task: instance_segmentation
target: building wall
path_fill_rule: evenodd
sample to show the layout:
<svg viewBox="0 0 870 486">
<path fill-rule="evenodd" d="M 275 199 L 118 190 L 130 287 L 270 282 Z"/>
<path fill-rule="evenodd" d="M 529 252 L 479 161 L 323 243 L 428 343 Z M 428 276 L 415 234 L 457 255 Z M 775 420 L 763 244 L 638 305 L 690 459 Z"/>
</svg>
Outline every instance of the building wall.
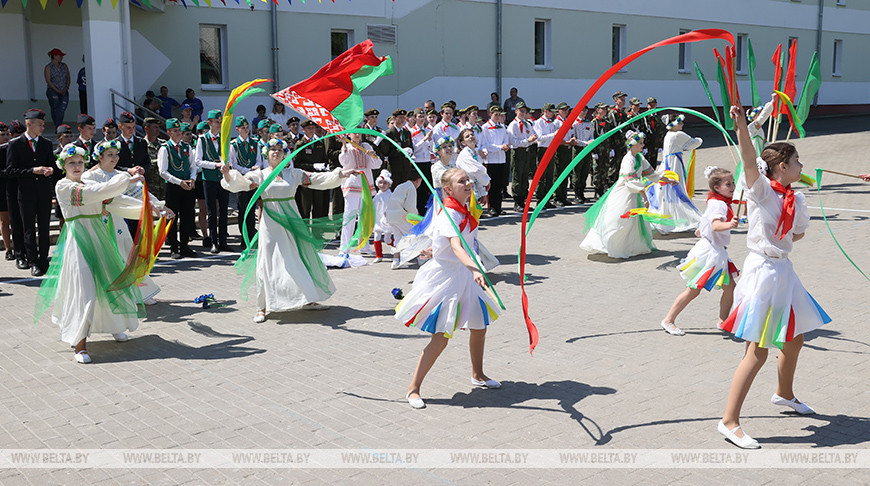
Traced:
<svg viewBox="0 0 870 486">
<path fill-rule="evenodd" d="M 787 44 L 790 35 L 798 38 L 797 68 L 798 90 L 802 85 L 812 53 L 816 50 L 818 2 L 783 0 L 655 0 L 537 0 L 503 0 L 502 99 L 513 85 L 532 107 L 565 100 L 572 105 L 611 64 L 611 30 L 614 23 L 626 25 L 626 55 L 686 29 L 719 28 L 750 35 L 757 57 L 756 78 L 763 94 L 772 87 L 773 67 L 770 58 L 778 43 Z M 329 29 L 352 29 L 355 43 L 364 40 L 368 23 L 397 25 L 397 45 L 375 45 L 376 54 L 393 56 L 397 73 L 377 81 L 365 91 L 366 104 L 388 112 L 396 107 L 411 108 L 430 98 L 440 102 L 453 98 L 461 106 L 472 104 L 485 105 L 496 86 L 496 0 L 360 0 L 321 4 L 283 3 L 278 6 L 279 89 L 308 77 L 330 59 Z M 222 107 L 231 88 L 253 78 L 272 76 L 270 4 L 255 1 L 253 12 L 244 3 L 210 8 L 187 8 L 168 2 L 163 13 L 131 8 L 134 91 L 139 100 L 146 90 L 168 85 L 171 95 L 181 98 L 186 87 L 193 87 L 208 108 Z M 870 64 L 861 61 L 863 46 L 870 45 L 870 1 L 848 0 L 846 6 L 836 6 L 836 0 L 824 0 L 824 28 L 820 53 L 823 83 L 818 97 L 821 105 L 857 104 L 870 105 Z M 679 46 L 662 47 L 643 56 L 604 85 L 592 101 L 610 101 L 610 94 L 619 89 L 639 98 L 656 96 L 663 106 L 707 106 L 706 97 L 690 66 L 696 60 L 711 83 L 711 89 L 718 101 L 713 47 L 724 52 L 725 42 L 710 41 L 692 44 L 688 74 L 677 72 Z M 60 41 L 74 77 L 81 63 L 81 17 L 73 3 L 67 2 L 61 7 L 50 6 L 44 13 L 33 1 L 23 15 L 32 20 L 31 32 L 35 98 L 45 99 L 42 72 L 48 50 Z M 228 89 L 202 90 L 199 80 L 199 23 L 227 25 Z M 550 69 L 534 69 L 534 19 L 550 19 Z M 13 84 L 0 107 L 0 119 L 9 118 L 30 103 L 22 96 L 24 83 L 0 72 L 0 81 Z M 22 8 L 10 2 L 0 13 L 0 40 L 22 35 Z M 831 76 L 834 39 L 843 40 L 842 76 Z M 238 111 L 251 116 L 257 103 L 271 104 L 268 97 L 250 98 Z M 23 63 L 22 55 L 13 49 L 0 54 L 0 60 L 14 65 Z M 737 75 L 743 92 L 749 92 L 748 75 Z"/>
</svg>

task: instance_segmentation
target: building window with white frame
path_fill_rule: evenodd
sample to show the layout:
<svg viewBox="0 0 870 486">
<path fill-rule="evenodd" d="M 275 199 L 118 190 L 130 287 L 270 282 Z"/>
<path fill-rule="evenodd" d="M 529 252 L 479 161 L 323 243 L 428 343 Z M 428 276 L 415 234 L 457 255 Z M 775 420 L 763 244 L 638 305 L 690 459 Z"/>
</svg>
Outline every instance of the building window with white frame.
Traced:
<svg viewBox="0 0 870 486">
<path fill-rule="evenodd" d="M 736 63 L 735 68 L 736 74 L 741 74 L 743 75 L 748 74 L 748 70 L 751 68 L 748 64 L 748 34 L 737 34 L 736 41 L 736 57 L 735 61 Z"/>
<path fill-rule="evenodd" d="M 353 30 L 332 29 L 330 33 L 331 47 L 331 59 L 334 59 L 349 49 L 354 45 L 353 40 Z"/>
<path fill-rule="evenodd" d="M 832 71 L 832 75 L 838 77 L 842 76 L 842 64 L 843 44 L 843 40 L 839 39 L 835 39 L 832 59 L 833 59 Z"/>
<path fill-rule="evenodd" d="M 616 64 L 625 57 L 626 41 L 626 26 L 623 24 L 612 24 L 612 65 Z M 627 71 L 624 67 L 620 72 Z"/>
<path fill-rule="evenodd" d="M 226 25 L 200 24 L 200 61 L 201 83 L 203 89 L 226 89 L 228 85 L 226 54 Z"/>
<path fill-rule="evenodd" d="M 691 44 L 685 43 L 679 43 L 678 72 L 681 73 L 689 73 L 689 67 L 691 64 Z M 680 29 L 680 35 L 685 34 L 691 31 L 688 29 Z"/>
<path fill-rule="evenodd" d="M 534 65 L 536 69 L 552 69 L 550 54 L 551 34 L 551 23 L 550 19 L 535 19 L 534 28 Z"/>
</svg>

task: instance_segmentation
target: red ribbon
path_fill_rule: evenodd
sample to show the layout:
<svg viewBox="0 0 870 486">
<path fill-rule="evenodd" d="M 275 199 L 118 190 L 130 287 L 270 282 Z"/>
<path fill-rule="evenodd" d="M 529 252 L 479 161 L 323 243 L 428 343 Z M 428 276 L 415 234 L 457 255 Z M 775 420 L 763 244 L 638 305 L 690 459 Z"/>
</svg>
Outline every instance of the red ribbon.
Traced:
<svg viewBox="0 0 870 486">
<path fill-rule="evenodd" d="M 781 215 L 777 226 L 775 236 L 778 232 L 781 241 L 787 233 L 792 229 L 795 212 L 795 195 L 790 185 L 784 187 L 777 181 L 771 180 L 771 187 L 776 193 L 784 195 Z"/>
<path fill-rule="evenodd" d="M 456 211 L 463 215 L 463 218 L 459 225 L 458 224 L 460 231 L 464 231 L 466 225 L 469 225 L 469 231 L 473 231 L 477 227 L 478 223 L 477 219 L 472 215 L 466 206 L 455 199 L 451 196 L 448 196 L 443 202 L 445 207 Z"/>
<path fill-rule="evenodd" d="M 605 83 L 616 73 L 642 55 L 658 47 L 669 45 L 717 39 L 725 40 L 733 47 L 735 43 L 733 35 L 728 31 L 720 29 L 704 29 L 690 32 L 661 41 L 646 47 L 626 57 L 611 67 L 600 77 L 596 81 L 575 105 L 565 122 L 556 133 L 555 138 L 551 142 L 538 166 L 530 186 L 525 205 L 521 222 L 520 275 L 523 311 L 530 339 L 530 354 L 538 343 L 538 331 L 528 314 L 528 299 L 524 285 L 526 254 L 526 230 L 530 206 L 534 192 L 556 151 L 582 110 Z"/>
<path fill-rule="evenodd" d="M 707 200 L 718 200 L 726 203 L 727 209 L 726 221 L 731 221 L 734 216 L 734 212 L 732 208 L 731 209 L 731 204 L 740 204 L 740 200 L 735 200 L 726 197 L 720 194 L 713 190 L 711 190 L 708 195 Z"/>
</svg>

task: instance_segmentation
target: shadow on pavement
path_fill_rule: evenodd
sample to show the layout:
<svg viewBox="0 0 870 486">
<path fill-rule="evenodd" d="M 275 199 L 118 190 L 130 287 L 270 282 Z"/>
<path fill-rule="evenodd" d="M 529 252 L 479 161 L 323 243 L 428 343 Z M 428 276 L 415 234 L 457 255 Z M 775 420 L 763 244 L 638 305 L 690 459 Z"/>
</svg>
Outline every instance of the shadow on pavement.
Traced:
<svg viewBox="0 0 870 486">
<path fill-rule="evenodd" d="M 234 300 L 222 300 L 218 302 L 221 306 L 212 304 L 209 308 L 204 308 L 197 304 L 196 306 L 182 305 L 170 305 L 173 304 L 194 304 L 193 299 L 187 300 L 166 300 L 160 299 L 157 304 L 146 307 L 147 319 L 151 321 L 174 322 L 182 322 L 197 314 L 207 313 L 224 314 L 235 312 L 237 310 L 230 307 L 238 302 Z"/>
<path fill-rule="evenodd" d="M 383 327 L 387 329 L 396 329 L 402 324 L 391 318 L 396 312 L 391 308 L 368 310 L 361 310 L 343 306 L 331 306 L 323 311 L 303 311 L 303 310 L 269 314 L 266 322 L 274 322 L 279 325 L 318 325 L 328 327 L 334 330 L 380 338 L 407 339 L 429 338 L 431 335 L 427 333 L 396 333 L 345 327 L 348 321 L 355 320 L 373 319 L 377 322 L 383 322 Z"/>
<path fill-rule="evenodd" d="M 811 435 L 794 437 L 786 436 L 776 436 L 764 438 L 756 438 L 759 443 L 786 444 L 810 444 L 814 447 L 828 447 L 848 445 L 858 445 L 870 442 L 870 420 L 866 417 L 854 417 L 840 414 L 834 416 L 830 415 L 816 414 L 809 416 L 802 416 L 794 412 L 790 411 L 780 414 L 787 416 L 800 417 L 827 422 L 822 425 L 809 425 L 800 429 L 811 432 Z"/>
<path fill-rule="evenodd" d="M 155 335 L 136 336 L 124 343 L 117 343 L 111 340 L 93 341 L 88 343 L 88 349 L 96 365 L 111 363 L 164 359 L 197 360 L 215 360 L 245 357 L 266 352 L 262 349 L 240 346 L 254 340 L 252 336 L 247 336 L 218 333 L 199 323 L 190 323 L 191 329 L 200 334 L 211 337 L 232 338 L 227 340 L 203 347 L 195 347 L 176 341 L 170 341 Z"/>
</svg>

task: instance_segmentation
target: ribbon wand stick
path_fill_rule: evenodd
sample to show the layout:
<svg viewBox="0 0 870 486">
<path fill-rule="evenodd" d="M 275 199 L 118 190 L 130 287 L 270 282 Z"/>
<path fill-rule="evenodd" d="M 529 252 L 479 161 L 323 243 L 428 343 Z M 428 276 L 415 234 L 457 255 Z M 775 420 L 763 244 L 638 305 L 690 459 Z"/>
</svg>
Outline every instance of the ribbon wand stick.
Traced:
<svg viewBox="0 0 870 486">
<path fill-rule="evenodd" d="M 735 217 L 738 221 L 739 223 L 740 213 L 741 209 L 743 205 L 743 200 L 744 190 L 741 190 L 740 197 L 739 195 L 738 202 L 738 208 Z"/>
<path fill-rule="evenodd" d="M 840 172 L 824 169 L 821 170 L 824 172 L 854 178 L 860 179 L 864 179 L 858 175 L 851 174 Z"/>
</svg>

